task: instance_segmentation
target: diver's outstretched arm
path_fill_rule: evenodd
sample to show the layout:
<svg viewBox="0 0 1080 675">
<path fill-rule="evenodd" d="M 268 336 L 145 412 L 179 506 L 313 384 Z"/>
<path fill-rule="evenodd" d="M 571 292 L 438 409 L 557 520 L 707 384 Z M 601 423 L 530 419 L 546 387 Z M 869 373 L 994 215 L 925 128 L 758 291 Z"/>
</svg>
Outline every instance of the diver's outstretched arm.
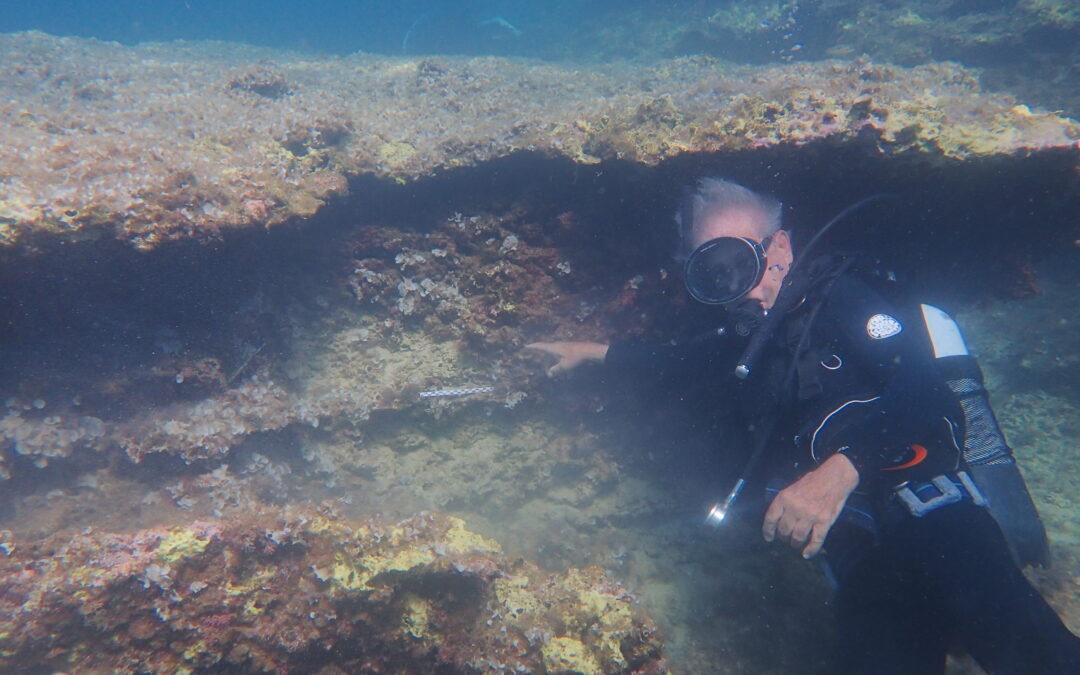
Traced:
<svg viewBox="0 0 1080 675">
<path fill-rule="evenodd" d="M 550 377 L 573 369 L 585 362 L 592 361 L 602 362 L 606 357 L 609 345 L 591 342 L 557 341 L 559 342 L 536 342 L 528 344 L 526 348 L 538 350 L 558 357 L 558 361 L 546 371 Z"/>
</svg>

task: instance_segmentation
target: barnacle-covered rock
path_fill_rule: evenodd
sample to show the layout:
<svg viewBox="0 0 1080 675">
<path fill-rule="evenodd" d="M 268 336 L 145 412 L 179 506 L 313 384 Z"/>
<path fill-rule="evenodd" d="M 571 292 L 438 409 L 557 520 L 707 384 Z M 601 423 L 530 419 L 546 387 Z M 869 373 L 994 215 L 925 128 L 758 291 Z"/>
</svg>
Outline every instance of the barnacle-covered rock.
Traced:
<svg viewBox="0 0 1080 675">
<path fill-rule="evenodd" d="M 595 567 L 551 575 L 524 561 L 504 558 L 497 543 L 466 529 L 461 519 L 426 512 L 392 525 L 371 521 L 349 523 L 325 511 L 287 510 L 252 514 L 241 520 L 197 521 L 181 527 L 148 529 L 126 534 L 88 531 L 71 537 L 56 534 L 45 541 L 18 541 L 5 532 L 0 567 L 0 668 L 7 671 L 52 668 L 77 672 L 116 672 L 138 670 L 193 672 L 206 667 L 255 672 L 486 672 L 661 673 L 664 669 L 662 643 L 654 625 L 626 590 Z"/>
</svg>

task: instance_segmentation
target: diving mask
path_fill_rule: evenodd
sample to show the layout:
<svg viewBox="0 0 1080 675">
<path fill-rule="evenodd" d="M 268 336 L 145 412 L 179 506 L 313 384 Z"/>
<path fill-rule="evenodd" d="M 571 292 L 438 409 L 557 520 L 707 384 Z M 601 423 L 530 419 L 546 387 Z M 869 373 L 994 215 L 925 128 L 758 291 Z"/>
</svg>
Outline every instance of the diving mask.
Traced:
<svg viewBox="0 0 1080 675">
<path fill-rule="evenodd" d="M 684 278 L 687 290 L 694 299 L 705 304 L 718 305 L 731 303 L 743 297 L 760 283 L 766 270 L 766 250 L 771 242 L 771 235 L 760 242 L 745 237 L 720 237 L 707 241 L 696 248 L 686 262 Z"/>
</svg>

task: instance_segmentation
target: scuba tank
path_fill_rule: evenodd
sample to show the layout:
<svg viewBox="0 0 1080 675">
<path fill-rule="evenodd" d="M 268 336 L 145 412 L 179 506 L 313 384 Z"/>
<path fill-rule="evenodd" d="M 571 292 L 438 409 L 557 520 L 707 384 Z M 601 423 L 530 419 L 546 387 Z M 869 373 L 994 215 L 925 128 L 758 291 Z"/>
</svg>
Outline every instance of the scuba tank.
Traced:
<svg viewBox="0 0 1080 675">
<path fill-rule="evenodd" d="M 962 456 L 969 472 L 988 503 L 989 509 L 1005 536 L 1014 558 L 1021 567 L 1027 564 L 1049 566 L 1049 547 L 1044 527 L 1014 458 L 990 405 L 981 370 L 976 360 L 969 353 L 958 326 L 948 314 L 931 305 L 922 305 L 922 312 L 934 351 L 935 361 L 946 384 L 957 400 L 963 416 Z"/>
</svg>

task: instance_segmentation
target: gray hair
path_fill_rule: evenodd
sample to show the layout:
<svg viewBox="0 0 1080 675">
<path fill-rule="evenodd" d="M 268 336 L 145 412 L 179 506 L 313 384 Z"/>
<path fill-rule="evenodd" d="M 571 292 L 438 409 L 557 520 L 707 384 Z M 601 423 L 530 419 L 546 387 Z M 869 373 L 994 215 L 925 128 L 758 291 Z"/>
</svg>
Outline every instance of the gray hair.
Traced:
<svg viewBox="0 0 1080 675">
<path fill-rule="evenodd" d="M 675 258 L 680 261 L 685 261 L 693 251 L 695 238 L 694 234 L 703 224 L 725 210 L 736 208 L 750 208 L 760 212 L 764 215 L 762 238 L 770 236 L 781 230 L 782 203 L 770 196 L 759 194 L 737 183 L 725 179 L 705 177 L 699 180 L 696 191 L 687 190 L 675 218 L 679 226 L 679 242 Z"/>
</svg>

